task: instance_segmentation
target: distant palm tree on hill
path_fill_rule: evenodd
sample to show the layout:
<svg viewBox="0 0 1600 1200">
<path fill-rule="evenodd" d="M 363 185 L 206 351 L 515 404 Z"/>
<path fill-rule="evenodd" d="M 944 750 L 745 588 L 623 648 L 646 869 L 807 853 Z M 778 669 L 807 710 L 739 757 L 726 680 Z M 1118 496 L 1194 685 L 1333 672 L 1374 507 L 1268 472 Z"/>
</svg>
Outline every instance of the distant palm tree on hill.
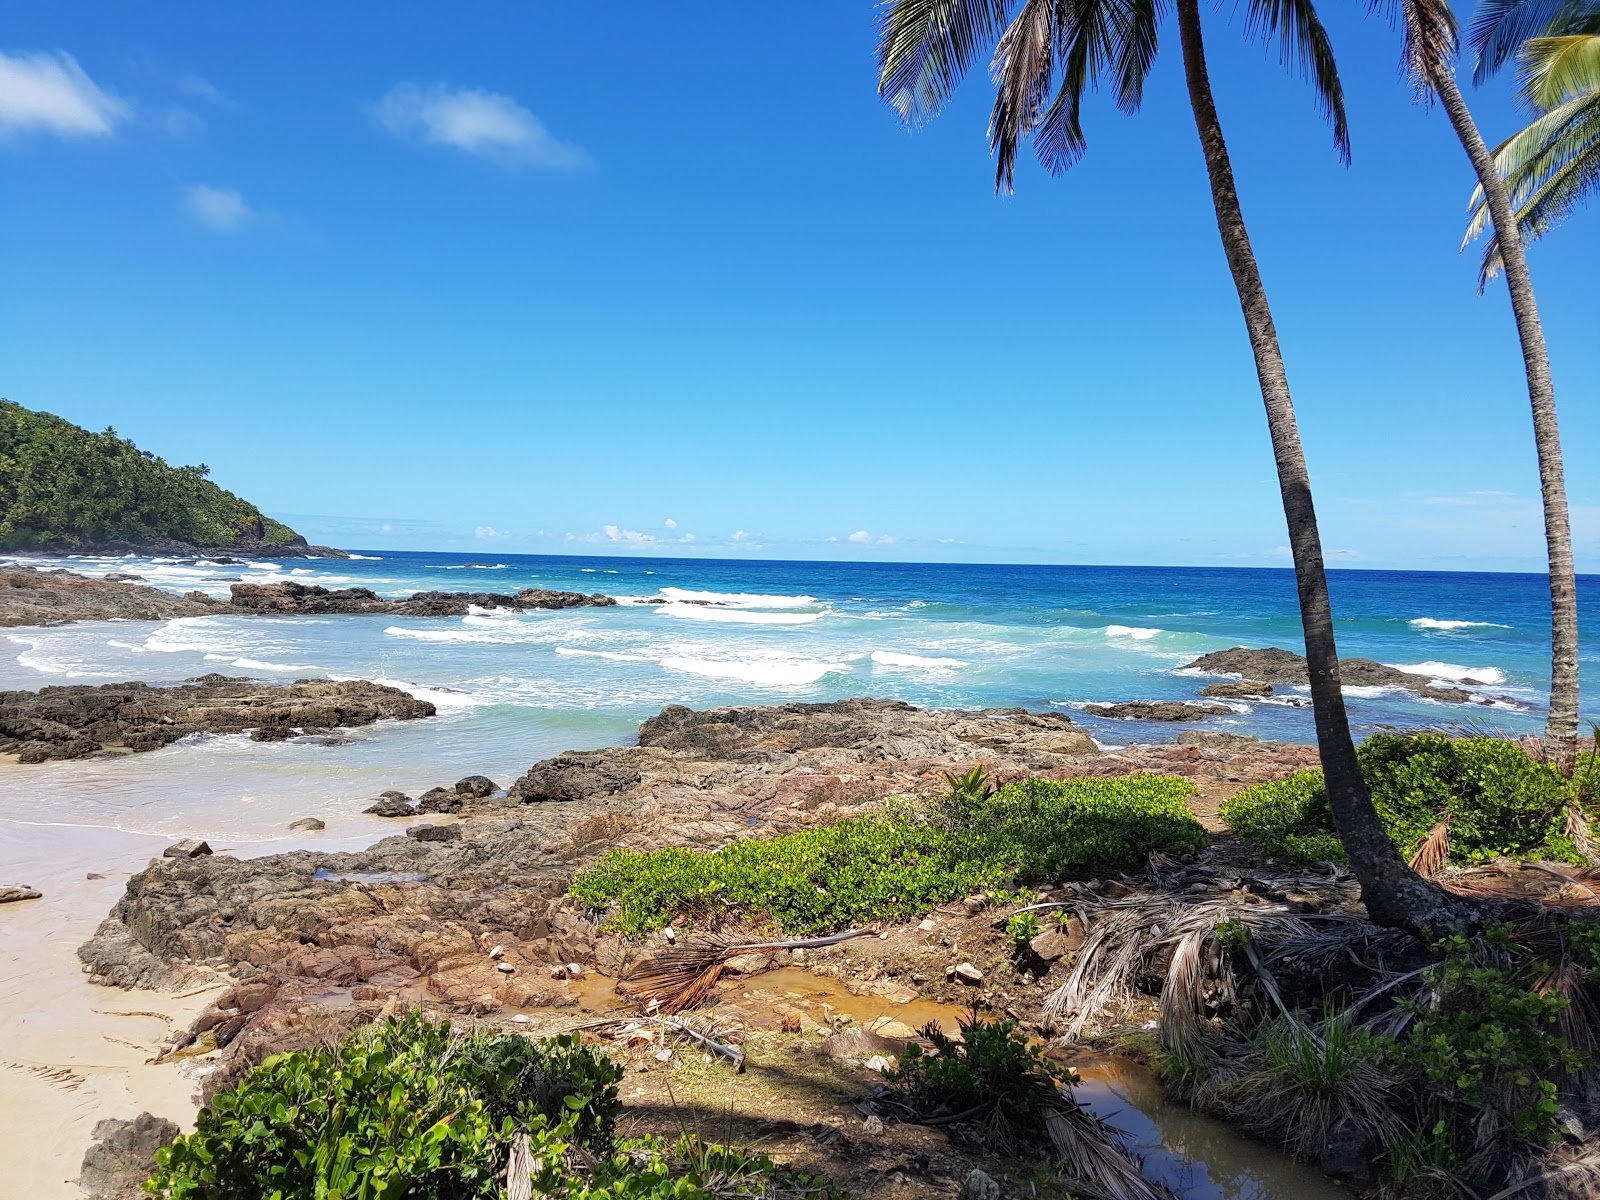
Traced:
<svg viewBox="0 0 1600 1200">
<path fill-rule="evenodd" d="M 935 116 L 978 56 L 991 52 L 996 95 L 990 126 L 991 145 L 997 156 L 997 188 L 1010 189 L 1019 143 L 1030 138 L 1042 163 L 1054 173 L 1070 167 L 1087 149 L 1081 119 L 1085 89 L 1107 82 L 1126 113 L 1138 110 L 1165 19 L 1173 9 L 1167 0 L 1024 0 L 1011 18 L 1012 0 L 888 0 L 880 23 L 880 92 L 909 125 Z M 1208 75 L 1198 0 L 1174 0 L 1187 89 L 1207 169 L 1219 232 L 1246 323 L 1268 422 L 1296 574 L 1317 734 L 1332 814 L 1374 920 L 1411 930 L 1460 928 L 1471 920 L 1465 906 L 1410 870 L 1385 832 L 1359 769 L 1344 704 L 1325 569 L 1309 479 L 1274 322 L 1247 231 Z M 1349 145 L 1342 89 L 1329 39 L 1310 0 L 1245 0 L 1247 34 L 1280 40 L 1284 58 L 1310 78 L 1341 158 L 1348 161 Z"/>
</svg>

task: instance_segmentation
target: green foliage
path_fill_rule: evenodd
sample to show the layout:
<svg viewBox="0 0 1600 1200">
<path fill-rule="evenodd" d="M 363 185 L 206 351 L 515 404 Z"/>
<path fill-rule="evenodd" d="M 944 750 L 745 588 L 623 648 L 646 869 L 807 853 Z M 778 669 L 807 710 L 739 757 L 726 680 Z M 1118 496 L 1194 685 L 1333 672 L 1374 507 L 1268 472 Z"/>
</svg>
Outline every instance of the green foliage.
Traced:
<svg viewBox="0 0 1600 1200">
<path fill-rule="evenodd" d="M 93 434 L 51 414 L 35 412 L 0 399 L 0 550 L 69 549 L 110 544 L 140 545 L 169 540 L 200 546 L 229 546 L 238 542 L 288 545 L 299 540 L 294 530 L 261 515 L 252 505 L 209 481 L 207 467 L 173 467 L 111 431 Z"/>
<path fill-rule="evenodd" d="M 636 936 L 661 928 L 677 915 L 723 914 L 772 923 L 793 935 L 826 932 L 876 920 L 906 920 L 953 898 L 1012 885 L 1139 863 L 1154 849 L 1176 854 L 1204 848 L 1207 835 L 1183 803 L 1193 785 L 1178 778 L 1144 775 L 1119 779 L 1019 781 L 991 794 L 966 798 L 959 813 L 941 805 L 929 813 L 903 807 L 769 839 L 740 841 L 712 854 L 675 847 L 646 853 L 614 849 L 575 879 L 570 892 L 595 908 L 613 908 L 607 926 Z"/>
<path fill-rule="evenodd" d="M 1043 1117 L 1056 1100 L 1060 1086 L 1077 1084 L 1076 1074 L 1046 1059 L 1041 1047 L 1030 1042 L 1013 1019 L 987 1020 L 974 1011 L 961 1020 L 959 1039 L 944 1033 L 937 1024 L 928 1024 L 919 1035 L 933 1045 L 934 1053 L 925 1053 L 918 1042 L 910 1042 L 883 1078 L 901 1101 L 916 1112 L 927 1115 L 959 1113 L 977 1114 L 1018 1141 L 1048 1143 Z"/>
<path fill-rule="evenodd" d="M 1321 861 L 1344 862 L 1344 851 L 1332 829 L 1332 822 L 1321 770 L 1303 772 L 1244 789 L 1220 806 L 1220 818 L 1233 832 L 1273 858 L 1304 863 Z"/>
<path fill-rule="evenodd" d="M 1518 744 L 1499 738 L 1450 739 L 1438 734 L 1397 735 L 1375 734 L 1357 752 L 1377 812 L 1404 855 L 1410 856 L 1440 819 L 1450 820 L 1450 861 L 1464 865 L 1504 855 L 1516 858 L 1576 861 L 1575 849 L 1564 831 L 1566 807 L 1583 783 L 1565 780 L 1552 766 L 1532 760 Z M 1230 828 L 1271 856 L 1297 862 L 1345 861 L 1333 828 L 1321 771 L 1310 771 L 1243 790 L 1221 807 L 1221 817 Z"/>
<path fill-rule="evenodd" d="M 570 1034 L 544 1041 L 484 1032 L 462 1035 L 415 1014 L 361 1032 L 336 1048 L 319 1048 L 274 1056 L 200 1113 L 197 1130 L 157 1152 L 157 1169 L 144 1190 L 167 1200 L 470 1200 L 501 1197 L 510 1148 L 520 1132 L 529 1136 L 535 1195 L 563 1195 L 568 1200 L 710 1200 L 715 1197 L 844 1199 L 828 1182 L 778 1168 L 765 1156 L 685 1137 L 673 1146 L 653 1140 L 615 1140 L 620 1069 Z"/>
<path fill-rule="evenodd" d="M 1031 912 L 1016 913 L 1006 921 L 1005 929 L 1014 949 L 1019 952 L 1027 948 L 1029 944 L 1041 931 L 1037 916 Z"/>
<path fill-rule="evenodd" d="M 1557 1139 L 1556 1077 L 1586 1064 L 1586 1058 L 1556 1033 L 1557 1020 L 1570 1001 L 1556 990 L 1529 986 L 1517 962 L 1518 952 L 1508 927 L 1490 932 L 1484 940 L 1493 951 L 1458 934 L 1436 945 L 1446 958 L 1426 975 L 1431 999 L 1410 1006 L 1415 1018 L 1405 1037 L 1393 1042 L 1390 1053 L 1395 1066 L 1425 1078 L 1438 1092 L 1444 1110 L 1438 1118 L 1464 1148 L 1472 1142 L 1484 1107 L 1492 1107 L 1512 1121 L 1519 1137 L 1543 1143 Z"/>
</svg>

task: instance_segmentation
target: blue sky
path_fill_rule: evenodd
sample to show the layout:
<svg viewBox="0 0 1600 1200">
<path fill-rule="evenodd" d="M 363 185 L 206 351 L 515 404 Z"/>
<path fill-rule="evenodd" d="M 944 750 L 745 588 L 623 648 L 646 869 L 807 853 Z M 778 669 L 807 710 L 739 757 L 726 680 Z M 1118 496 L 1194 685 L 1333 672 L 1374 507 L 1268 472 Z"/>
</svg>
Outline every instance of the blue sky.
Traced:
<svg viewBox="0 0 1600 1200">
<path fill-rule="evenodd" d="M 631 4 L 605 10 L 558 4 L 132 5 L 18 1 L 0 34 L 0 395 L 96 428 L 110 425 L 173 462 L 207 462 L 218 480 L 317 540 L 355 547 L 824 558 L 1255 565 L 1285 563 L 1283 524 L 1250 356 L 1221 253 L 1170 29 L 1141 114 L 1126 118 L 1102 95 L 1088 117 L 1089 157 L 1060 179 L 1024 162 L 1014 197 L 995 197 L 984 131 L 990 96 L 980 75 L 931 127 L 908 134 L 875 96 L 871 5 Z M 1503 284 L 1475 295 L 1476 252 L 1457 253 L 1471 174 L 1442 114 L 1417 108 L 1397 71 L 1398 36 L 1359 5 L 1327 6 L 1351 111 L 1355 165 L 1340 167 L 1307 90 L 1224 9 L 1208 19 L 1211 68 L 1247 212 L 1287 353 L 1330 560 L 1348 566 L 1539 570 L 1543 541 L 1526 396 Z M 1592 299 L 1600 213 L 1580 212 L 1532 252 L 1556 372 L 1581 569 L 1600 570 L 1600 345 Z M 1505 82 L 1469 95 L 1492 142 L 1519 122 Z"/>
</svg>

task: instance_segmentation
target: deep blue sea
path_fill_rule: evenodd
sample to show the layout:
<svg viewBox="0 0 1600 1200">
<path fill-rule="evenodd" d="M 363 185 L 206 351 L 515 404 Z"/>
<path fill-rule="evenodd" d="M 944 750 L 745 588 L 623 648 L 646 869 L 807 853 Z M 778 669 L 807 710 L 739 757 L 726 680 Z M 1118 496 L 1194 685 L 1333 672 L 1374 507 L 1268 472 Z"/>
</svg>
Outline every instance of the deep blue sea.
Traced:
<svg viewBox="0 0 1600 1200">
<path fill-rule="evenodd" d="M 511 592 L 530 586 L 605 592 L 625 601 L 616 608 L 520 613 L 486 610 L 459 618 L 327 617 L 207 617 L 156 623 L 106 621 L 0 634 L 0 686 L 33 688 L 54 683 L 181 679 L 212 671 L 274 679 L 325 676 L 387 681 L 436 702 L 439 720 L 358 731 L 345 746 L 262 745 L 239 738 L 205 738 L 132 759 L 54 765 L 29 772 L 26 805 L 57 804 L 82 814 L 85 776 L 99 795 L 119 796 L 111 823 L 176 830 L 197 803 L 245 837 L 290 809 L 347 813 L 354 799 L 383 785 L 417 790 L 474 771 L 506 776 L 557 750 L 620 743 L 661 706 L 810 701 L 868 695 L 933 706 L 1058 708 L 1070 712 L 1105 746 L 1174 739 L 1182 727 L 1212 728 L 1312 741 L 1311 711 L 1288 697 L 1232 703 L 1233 713 L 1184 726 L 1103 721 L 1080 711 L 1084 702 L 1193 698 L 1208 680 L 1182 668 L 1204 652 L 1239 645 L 1302 648 L 1291 571 L 1271 569 L 955 565 L 467 555 L 374 551 L 360 558 L 219 564 L 145 559 L 62 559 L 49 563 L 92 574 L 123 570 L 176 593 L 197 588 L 224 597 L 231 582 L 286 579 L 402 597 L 423 589 Z M 1463 725 L 1532 732 L 1542 725 L 1548 677 L 1548 599 L 1545 580 L 1535 575 L 1335 571 L 1332 584 L 1341 654 L 1367 656 L 1440 681 L 1472 681 L 1475 705 L 1441 705 L 1395 689 L 1348 689 L 1357 736 L 1382 726 Z M 1591 639 L 1583 664 L 1588 711 L 1600 717 L 1600 658 Z M 1585 577 L 1580 584 L 1586 630 L 1600 628 L 1600 577 Z M 176 763 L 189 784 L 178 798 L 168 783 Z"/>
</svg>

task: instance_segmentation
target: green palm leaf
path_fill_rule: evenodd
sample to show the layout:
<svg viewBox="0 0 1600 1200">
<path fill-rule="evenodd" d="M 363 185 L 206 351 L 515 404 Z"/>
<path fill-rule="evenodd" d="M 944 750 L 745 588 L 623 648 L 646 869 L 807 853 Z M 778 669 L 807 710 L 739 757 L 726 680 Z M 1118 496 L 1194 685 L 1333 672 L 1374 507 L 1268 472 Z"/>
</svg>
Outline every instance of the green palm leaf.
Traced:
<svg viewBox="0 0 1600 1200">
<path fill-rule="evenodd" d="M 1528 104 L 1539 109 L 1550 110 L 1567 101 L 1589 93 L 1600 92 L 1600 34 L 1567 34 L 1560 36 L 1535 38 L 1527 42 L 1519 58 L 1520 95 Z"/>
<path fill-rule="evenodd" d="M 1285 66 L 1298 66 L 1302 77 L 1312 84 L 1323 116 L 1333 127 L 1335 145 L 1342 161 L 1350 162 L 1350 141 L 1342 88 L 1330 40 L 1310 0 L 1248 0 L 1246 28 L 1249 32 L 1266 40 L 1279 41 L 1281 60 Z"/>
<path fill-rule="evenodd" d="M 884 5 L 879 24 L 879 92 L 908 124 L 916 125 L 934 117 L 947 102 L 976 58 L 988 53 L 1005 28 L 1011 0 L 892 0 Z"/>
<path fill-rule="evenodd" d="M 1529 39 L 1562 27 L 1585 8 L 1594 9 L 1593 3 L 1582 0 L 1480 0 L 1469 27 L 1468 42 L 1475 54 L 1474 84 L 1482 85 L 1518 53 Z"/>
</svg>

